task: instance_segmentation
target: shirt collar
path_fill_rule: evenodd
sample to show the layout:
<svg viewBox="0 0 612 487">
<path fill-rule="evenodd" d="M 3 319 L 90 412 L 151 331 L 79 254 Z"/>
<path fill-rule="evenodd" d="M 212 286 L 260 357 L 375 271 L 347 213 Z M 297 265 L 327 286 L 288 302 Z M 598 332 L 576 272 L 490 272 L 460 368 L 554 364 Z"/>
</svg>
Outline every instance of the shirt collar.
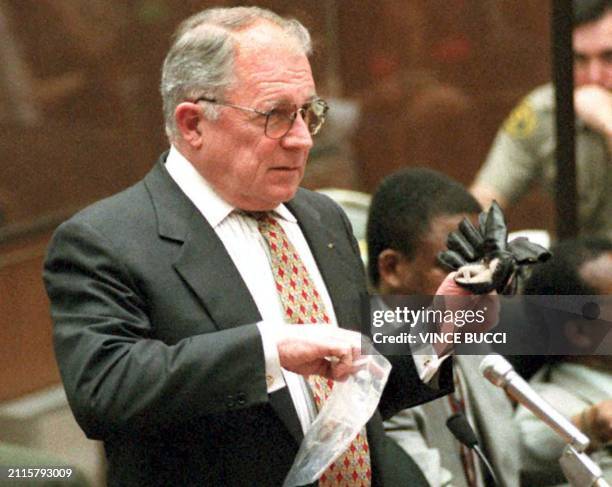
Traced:
<svg viewBox="0 0 612 487">
<path fill-rule="evenodd" d="M 218 195 L 210 184 L 182 154 L 172 144 L 165 164 L 166 168 L 171 177 L 185 194 L 193 203 L 210 224 L 214 228 L 224 221 L 236 208 Z M 294 216 L 284 204 L 279 204 L 273 211 L 275 215 L 291 223 L 298 222 Z"/>
</svg>

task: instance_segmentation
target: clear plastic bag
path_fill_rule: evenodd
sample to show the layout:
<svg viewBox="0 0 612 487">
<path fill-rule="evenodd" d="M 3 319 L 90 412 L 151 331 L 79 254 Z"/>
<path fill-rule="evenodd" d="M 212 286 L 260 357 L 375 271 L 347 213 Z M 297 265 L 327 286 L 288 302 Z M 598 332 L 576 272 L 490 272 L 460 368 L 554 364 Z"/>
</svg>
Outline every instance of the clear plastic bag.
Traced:
<svg viewBox="0 0 612 487">
<path fill-rule="evenodd" d="M 335 460 L 347 449 L 354 438 L 375 412 L 391 369 L 391 365 L 386 358 L 374 351 L 372 344 L 366 344 L 364 352 L 372 354 L 363 356 L 354 364 L 359 366 L 359 370 L 351 375 L 343 382 L 336 382 L 330 395 L 307 432 L 304 438 L 291 468 L 282 487 L 293 487 L 305 485 L 317 481 L 331 463 Z"/>
</svg>

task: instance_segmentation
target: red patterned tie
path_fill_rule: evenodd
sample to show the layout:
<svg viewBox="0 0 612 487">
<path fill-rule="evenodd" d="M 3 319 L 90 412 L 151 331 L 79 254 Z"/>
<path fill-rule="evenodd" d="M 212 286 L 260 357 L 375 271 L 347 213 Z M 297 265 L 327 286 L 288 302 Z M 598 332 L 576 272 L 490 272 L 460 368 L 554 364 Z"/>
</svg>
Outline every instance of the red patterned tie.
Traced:
<svg viewBox="0 0 612 487">
<path fill-rule="evenodd" d="M 257 220 L 259 231 L 266 241 L 270 250 L 271 264 L 277 290 L 281 299 L 287 321 L 297 324 L 312 323 L 329 323 L 330 319 L 326 312 L 324 303 L 297 252 L 288 239 L 280 224 L 269 213 L 251 215 Z M 368 487 L 371 483 L 371 471 L 368 441 L 364 427 L 357 435 L 348 448 L 339 458 L 328 467 L 319 480 L 319 486 Z M 308 381 L 312 390 L 317 410 L 319 410 L 329 396 L 333 387 L 333 381 L 315 375 L 309 376 Z"/>
</svg>

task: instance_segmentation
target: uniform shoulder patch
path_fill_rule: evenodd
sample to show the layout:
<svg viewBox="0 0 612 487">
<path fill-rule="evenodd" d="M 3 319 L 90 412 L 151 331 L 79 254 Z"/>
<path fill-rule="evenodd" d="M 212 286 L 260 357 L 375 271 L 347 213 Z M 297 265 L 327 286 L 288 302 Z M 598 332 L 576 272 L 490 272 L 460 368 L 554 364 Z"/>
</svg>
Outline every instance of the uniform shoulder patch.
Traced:
<svg viewBox="0 0 612 487">
<path fill-rule="evenodd" d="M 516 107 L 513 110 L 504 122 L 503 127 L 504 131 L 509 134 L 511 138 L 520 139 L 527 138 L 533 134 L 538 124 L 538 117 L 529 100 L 525 100 Z"/>
</svg>

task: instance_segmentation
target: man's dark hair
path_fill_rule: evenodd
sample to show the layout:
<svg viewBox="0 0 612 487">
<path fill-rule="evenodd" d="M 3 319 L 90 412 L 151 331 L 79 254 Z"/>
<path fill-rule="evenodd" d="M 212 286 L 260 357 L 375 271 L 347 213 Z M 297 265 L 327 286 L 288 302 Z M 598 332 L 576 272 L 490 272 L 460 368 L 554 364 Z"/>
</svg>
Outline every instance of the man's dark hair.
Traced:
<svg viewBox="0 0 612 487">
<path fill-rule="evenodd" d="M 580 269 L 586 263 L 597 258 L 604 253 L 612 251 L 612 242 L 605 238 L 585 237 L 577 239 L 566 240 L 556 245 L 551 249 L 552 257 L 546 263 L 535 266 L 525 286 L 524 294 L 537 295 L 596 295 L 600 292 L 594 288 L 591 283 L 587 283 L 580 275 Z"/>
<path fill-rule="evenodd" d="M 600 19 L 610 9 L 612 9 L 612 0 L 574 0 L 573 5 L 574 27 Z"/>
<path fill-rule="evenodd" d="M 408 258 L 412 258 L 420 241 L 428 230 L 432 220 L 438 216 L 481 212 L 481 207 L 472 195 L 460 184 L 447 176 L 432 170 L 421 168 L 411 168 L 398 171 L 383 180 L 373 197 L 370 208 L 367 225 L 368 267 L 371 283 L 375 286 L 379 285 L 378 256 L 386 249 L 393 249 L 401 252 Z"/>
</svg>

